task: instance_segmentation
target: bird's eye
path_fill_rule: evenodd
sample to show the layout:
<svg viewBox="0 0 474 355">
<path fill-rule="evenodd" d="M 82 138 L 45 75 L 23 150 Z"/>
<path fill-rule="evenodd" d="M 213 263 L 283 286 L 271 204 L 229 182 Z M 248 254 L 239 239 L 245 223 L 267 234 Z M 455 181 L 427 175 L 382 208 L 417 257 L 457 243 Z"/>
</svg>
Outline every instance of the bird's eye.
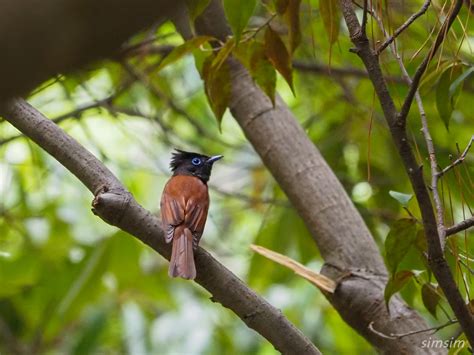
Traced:
<svg viewBox="0 0 474 355">
<path fill-rule="evenodd" d="M 199 158 L 193 158 L 191 162 L 192 162 L 193 165 L 198 166 L 201 164 L 201 159 Z"/>
</svg>

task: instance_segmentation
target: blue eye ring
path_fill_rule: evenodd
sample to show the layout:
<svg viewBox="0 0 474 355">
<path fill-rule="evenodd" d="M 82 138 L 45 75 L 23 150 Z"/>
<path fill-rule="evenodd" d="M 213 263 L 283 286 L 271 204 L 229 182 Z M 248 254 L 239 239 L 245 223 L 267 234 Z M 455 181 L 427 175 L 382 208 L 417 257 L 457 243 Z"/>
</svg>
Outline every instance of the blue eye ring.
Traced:
<svg viewBox="0 0 474 355">
<path fill-rule="evenodd" d="M 199 158 L 196 157 L 192 159 L 191 163 L 196 166 L 202 165 L 201 164 L 202 162 L 200 158 Z"/>
</svg>

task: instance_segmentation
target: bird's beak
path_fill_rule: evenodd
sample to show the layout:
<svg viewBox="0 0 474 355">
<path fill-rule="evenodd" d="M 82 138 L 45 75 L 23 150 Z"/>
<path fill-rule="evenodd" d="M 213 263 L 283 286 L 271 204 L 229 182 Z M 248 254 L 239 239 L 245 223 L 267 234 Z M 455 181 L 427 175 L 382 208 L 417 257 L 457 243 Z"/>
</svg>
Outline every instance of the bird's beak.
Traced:
<svg viewBox="0 0 474 355">
<path fill-rule="evenodd" d="M 206 163 L 212 164 L 216 161 L 221 160 L 219 159 L 223 158 L 223 155 L 215 155 L 217 156 L 213 156 L 208 159 L 207 159 Z"/>
</svg>

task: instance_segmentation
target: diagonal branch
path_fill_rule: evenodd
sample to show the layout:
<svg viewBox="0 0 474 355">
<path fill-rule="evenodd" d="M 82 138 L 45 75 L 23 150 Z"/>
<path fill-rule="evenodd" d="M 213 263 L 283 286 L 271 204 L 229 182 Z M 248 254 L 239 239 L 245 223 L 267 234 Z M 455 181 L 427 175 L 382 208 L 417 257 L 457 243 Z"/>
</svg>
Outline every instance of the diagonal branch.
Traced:
<svg viewBox="0 0 474 355">
<path fill-rule="evenodd" d="M 456 166 L 462 163 L 465 159 L 474 141 L 474 134 L 470 139 L 465 149 L 461 155 L 452 163 L 446 167 L 438 173 L 438 177 L 440 177 L 447 173 L 448 171 L 452 169 Z"/>
<path fill-rule="evenodd" d="M 400 112 L 398 116 L 399 124 L 406 125 L 406 119 L 410 110 L 411 105 L 420 83 L 421 78 L 425 72 L 430 62 L 436 53 L 438 49 L 443 42 L 452 24 L 456 18 L 462 6 L 463 0 L 457 0 L 453 8 L 441 27 L 439 32 L 428 54 L 416 71 L 414 76 L 408 93 L 403 104 Z"/>
<path fill-rule="evenodd" d="M 381 44 L 379 48 L 378 47 L 375 54 L 380 55 L 384 49 L 388 47 L 400 34 L 404 31 L 418 18 L 424 14 L 427 10 L 431 3 L 431 0 L 425 0 L 425 1 L 419 11 L 415 13 L 407 19 L 407 21 L 400 26 L 400 27 L 396 29 L 394 33 Z"/>
<path fill-rule="evenodd" d="M 446 228 L 445 231 L 446 236 L 449 236 L 468 229 L 474 226 L 474 216 L 469 218 L 468 218 L 452 226 Z"/>
<path fill-rule="evenodd" d="M 361 31 L 360 25 L 350 0 L 341 0 L 340 2 L 344 18 L 350 34 L 352 41 L 356 47 L 356 51 L 366 67 L 379 100 L 393 140 L 399 153 L 412 186 L 420 208 L 426 238 L 428 245 L 428 254 L 430 266 L 470 343 L 474 345 L 474 321 L 455 282 L 450 269 L 445 259 L 438 232 L 437 223 L 433 210 L 433 206 L 424 179 L 422 169 L 416 161 L 406 133 L 405 119 L 401 120 L 389 91 L 378 61 L 378 57 L 373 52 L 367 39 L 360 35 Z M 437 50 L 445 35 L 438 37 L 433 48 Z M 413 97 L 417 90 L 418 84 L 412 84 Z M 455 18 L 449 19 L 444 22 L 450 24 Z M 450 16 L 457 13 L 454 8 Z"/>
<path fill-rule="evenodd" d="M 164 242 L 164 234 L 159 219 L 139 205 L 115 176 L 102 163 L 70 136 L 22 99 L 16 99 L 4 105 L 0 110 L 3 117 L 61 163 L 73 174 L 94 194 L 93 211 L 108 223 L 118 227 L 136 237 L 166 258 L 170 258 L 170 246 Z M 201 247 L 196 252 L 197 282 L 211 293 L 213 301 L 221 303 L 225 307 L 230 309 L 250 327 L 262 335 L 278 350 L 283 353 L 320 354 L 319 350 L 278 310 L 248 287 L 236 276 Z"/>
</svg>

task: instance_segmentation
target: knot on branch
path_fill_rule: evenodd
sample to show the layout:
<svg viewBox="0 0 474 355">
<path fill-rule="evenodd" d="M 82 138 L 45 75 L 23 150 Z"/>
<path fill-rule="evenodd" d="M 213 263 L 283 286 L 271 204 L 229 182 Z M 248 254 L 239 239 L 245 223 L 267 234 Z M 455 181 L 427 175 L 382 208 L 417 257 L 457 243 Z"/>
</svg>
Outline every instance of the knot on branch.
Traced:
<svg viewBox="0 0 474 355">
<path fill-rule="evenodd" d="M 95 194 L 95 196 L 92 202 L 92 212 L 100 217 L 106 222 L 116 226 L 119 224 L 125 214 L 128 207 L 132 199 L 132 194 L 122 187 L 114 187 L 110 188 L 106 186 L 102 186 Z"/>
</svg>

